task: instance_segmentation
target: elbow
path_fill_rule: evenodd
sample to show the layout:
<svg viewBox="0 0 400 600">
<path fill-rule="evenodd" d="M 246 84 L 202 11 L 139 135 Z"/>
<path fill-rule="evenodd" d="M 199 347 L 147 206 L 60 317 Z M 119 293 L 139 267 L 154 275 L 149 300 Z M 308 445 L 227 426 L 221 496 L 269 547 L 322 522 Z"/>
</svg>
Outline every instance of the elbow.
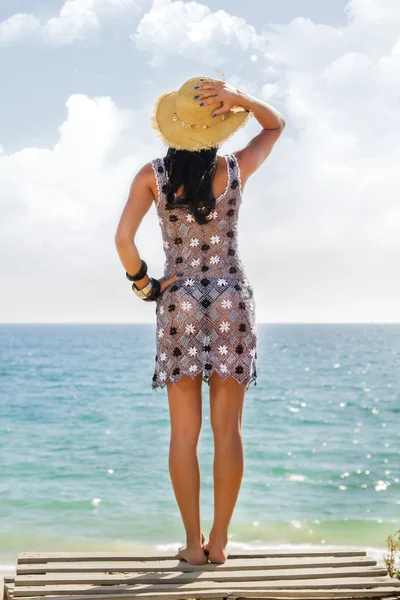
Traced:
<svg viewBox="0 0 400 600">
<path fill-rule="evenodd" d="M 276 129 L 276 138 L 278 139 L 282 134 L 286 125 L 286 122 L 284 118 L 282 117 L 280 118 L 279 119 L 279 124 L 277 128 Z"/>
<path fill-rule="evenodd" d="M 286 125 L 286 121 L 284 117 L 282 115 L 280 118 L 280 125 L 281 131 L 283 131 Z"/>
<path fill-rule="evenodd" d="M 133 242 L 132 236 L 129 235 L 125 232 L 118 230 L 116 231 L 114 238 L 114 242 L 117 249 L 117 250 L 126 248 L 128 246 L 132 244 Z"/>
</svg>

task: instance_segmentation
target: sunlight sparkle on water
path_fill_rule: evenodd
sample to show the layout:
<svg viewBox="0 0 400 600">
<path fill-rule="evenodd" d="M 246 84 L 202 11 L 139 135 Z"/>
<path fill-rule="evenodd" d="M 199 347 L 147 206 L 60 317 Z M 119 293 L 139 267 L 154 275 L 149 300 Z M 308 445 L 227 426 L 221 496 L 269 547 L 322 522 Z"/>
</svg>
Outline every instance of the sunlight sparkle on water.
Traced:
<svg viewBox="0 0 400 600">
<path fill-rule="evenodd" d="M 375 488 L 375 490 L 378 491 L 386 490 L 387 488 L 390 484 L 389 482 L 385 482 L 385 481 L 380 480 L 376 483 Z"/>
<path fill-rule="evenodd" d="M 292 474 L 288 475 L 288 481 L 298 482 L 302 482 L 309 481 L 308 477 L 302 474 Z"/>
</svg>

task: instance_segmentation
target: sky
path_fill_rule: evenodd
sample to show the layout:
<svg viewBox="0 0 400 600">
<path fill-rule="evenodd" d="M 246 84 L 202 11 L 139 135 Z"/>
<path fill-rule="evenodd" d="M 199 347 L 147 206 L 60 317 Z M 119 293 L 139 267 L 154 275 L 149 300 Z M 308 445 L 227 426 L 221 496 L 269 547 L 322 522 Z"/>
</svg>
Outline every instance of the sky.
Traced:
<svg viewBox="0 0 400 600">
<path fill-rule="evenodd" d="M 396 0 L 357 0 L 326 2 L 319 0 L 254 0 L 247 2 L 220 0 L 2 0 L 0 7 L 0 323 L 155 323 L 155 303 L 144 303 L 133 294 L 115 247 L 114 235 L 134 175 L 148 160 L 165 155 L 167 149 L 150 126 L 151 111 L 159 94 L 179 88 L 190 76 L 219 77 L 274 106 L 286 119 L 286 127 L 269 157 L 246 183 L 239 221 L 239 252 L 255 294 L 256 318 L 259 323 L 400 322 L 400 144 L 400 2 Z M 153 205 L 140 226 L 135 242 L 153 277 L 162 277 L 165 258 L 159 222 Z M 220 148 L 220 155 L 239 149 L 261 130 L 254 117 Z"/>
</svg>

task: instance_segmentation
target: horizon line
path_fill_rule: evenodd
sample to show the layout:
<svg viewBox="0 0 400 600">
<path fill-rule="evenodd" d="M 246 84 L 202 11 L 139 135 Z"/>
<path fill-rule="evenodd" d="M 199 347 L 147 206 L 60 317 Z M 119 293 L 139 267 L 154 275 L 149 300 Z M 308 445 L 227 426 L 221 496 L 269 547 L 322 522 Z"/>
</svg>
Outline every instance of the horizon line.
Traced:
<svg viewBox="0 0 400 600">
<path fill-rule="evenodd" d="M 306 321 L 282 321 L 260 322 L 256 322 L 256 325 L 335 325 L 400 325 L 400 321 L 379 321 L 372 320 L 368 321 Z M 86 321 L 78 322 L 24 322 L 0 322 L 0 326 L 17 325 L 156 325 L 156 322 L 109 322 L 88 322 Z"/>
</svg>

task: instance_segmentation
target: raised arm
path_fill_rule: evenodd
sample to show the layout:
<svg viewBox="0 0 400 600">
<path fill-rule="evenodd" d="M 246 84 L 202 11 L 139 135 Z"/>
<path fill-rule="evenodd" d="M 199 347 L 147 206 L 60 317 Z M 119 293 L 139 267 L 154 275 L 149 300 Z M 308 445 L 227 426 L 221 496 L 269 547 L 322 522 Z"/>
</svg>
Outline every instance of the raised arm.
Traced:
<svg viewBox="0 0 400 600">
<path fill-rule="evenodd" d="M 234 106 L 240 106 L 252 112 L 254 116 L 262 127 L 262 131 L 258 134 L 242 149 L 234 152 L 238 159 L 241 174 L 242 186 L 251 174 L 258 169 L 270 153 L 275 143 L 281 134 L 286 123 L 282 114 L 265 102 L 232 86 L 224 81 L 211 78 L 204 78 L 204 83 L 198 86 L 197 98 L 204 103 L 204 106 L 213 105 L 217 102 L 223 102 L 221 107 L 212 112 L 216 115 L 229 111 Z"/>
<path fill-rule="evenodd" d="M 243 148 L 234 152 L 238 160 L 241 173 L 242 187 L 252 173 L 257 170 L 270 154 L 273 148 L 275 143 L 280 136 L 286 124 L 286 122 L 282 114 L 265 102 L 238 89 L 235 98 L 235 104 L 253 112 L 253 114 L 262 127 L 261 132 L 251 139 L 249 143 Z"/>
</svg>

